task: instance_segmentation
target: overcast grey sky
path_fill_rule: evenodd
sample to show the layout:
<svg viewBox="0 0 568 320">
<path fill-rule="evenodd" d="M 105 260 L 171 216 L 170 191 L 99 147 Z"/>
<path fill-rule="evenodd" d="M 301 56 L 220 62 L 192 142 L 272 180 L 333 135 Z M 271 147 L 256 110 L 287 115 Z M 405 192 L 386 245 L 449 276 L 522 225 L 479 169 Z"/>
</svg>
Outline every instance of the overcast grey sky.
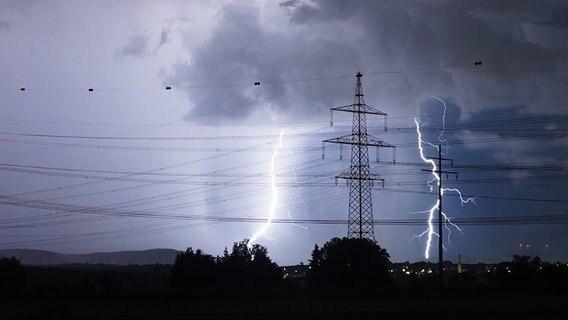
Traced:
<svg viewBox="0 0 568 320">
<path fill-rule="evenodd" d="M 433 95 L 444 100 L 448 107 L 446 139 L 451 142 L 446 154 L 458 164 L 493 166 L 493 171 L 470 167 L 459 170 L 459 180 L 449 177 L 448 187 L 458 186 L 468 195 L 479 195 L 476 205 L 461 206 L 455 196 L 444 199 L 447 214 L 456 218 L 503 217 L 567 214 L 564 196 L 567 187 L 565 170 L 568 160 L 566 126 L 568 67 L 568 4 L 558 1 L 193 1 L 0 1 L 0 169 L 1 219 L 0 248 L 36 248 L 69 253 L 166 247 L 175 249 L 200 248 L 211 254 L 220 254 L 225 246 L 251 236 L 261 224 L 179 220 L 179 216 L 268 217 L 271 198 L 270 161 L 280 131 L 284 129 L 283 146 L 275 159 L 276 185 L 280 201 L 276 216 L 286 219 L 347 219 L 348 189 L 343 185 L 334 186 L 334 174 L 349 167 L 348 148 L 340 162 L 337 148 L 330 146 L 321 160 L 321 141 L 351 131 L 349 114 L 335 114 L 335 127 L 329 127 L 329 108 L 352 103 L 356 71 L 362 71 L 366 103 L 389 114 L 388 132 L 382 131 L 382 119 L 369 118 L 370 133 L 397 146 L 397 164 L 372 163 L 388 184 L 373 191 L 375 219 L 424 219 L 424 226 L 375 226 L 377 242 L 388 250 L 394 261 L 422 260 L 426 240 L 413 238 L 426 228 L 426 215 L 412 213 L 428 209 L 436 199 L 425 184 L 432 177 L 415 166 L 403 166 L 403 162 L 420 162 L 413 117 L 430 128 L 424 139 L 437 144 L 444 107 Z M 449 259 L 460 253 L 470 262 L 503 258 L 519 253 L 519 243 L 533 245 L 527 254 L 540 254 L 551 259 L 567 259 L 568 239 L 563 224 L 506 226 L 464 226 L 462 235 L 454 228 L 446 248 Z M 269 226 L 266 238 L 259 239 L 278 264 L 306 262 L 314 244 L 346 234 L 346 225 L 306 225 L 281 224 Z M 530 170 L 495 169 L 522 164 L 537 166 Z M 381 152 L 382 160 L 392 160 L 390 152 Z"/>
</svg>

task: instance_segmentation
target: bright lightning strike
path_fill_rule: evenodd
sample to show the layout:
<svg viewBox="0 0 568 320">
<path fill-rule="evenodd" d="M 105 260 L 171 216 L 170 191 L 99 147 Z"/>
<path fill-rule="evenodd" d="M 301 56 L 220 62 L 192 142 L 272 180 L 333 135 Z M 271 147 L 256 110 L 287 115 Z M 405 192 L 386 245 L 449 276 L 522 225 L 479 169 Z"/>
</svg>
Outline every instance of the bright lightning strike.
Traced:
<svg viewBox="0 0 568 320">
<path fill-rule="evenodd" d="M 307 215 L 307 205 L 302 196 L 302 187 L 298 180 L 297 175 L 296 167 L 297 161 L 295 154 L 291 152 L 289 152 L 290 156 L 292 157 L 293 161 L 292 171 L 294 176 L 294 181 L 298 189 L 298 194 L 297 192 L 298 197 L 302 204 L 304 209 L 304 214 Z M 300 224 L 293 223 L 293 225 L 300 228 L 304 230 L 309 237 L 308 227 Z M 290 219 L 292 219 L 289 209 L 288 211 L 287 209 L 286 213 Z"/>
<path fill-rule="evenodd" d="M 437 149 L 441 147 L 424 141 L 420 130 L 420 125 L 416 118 L 414 120 L 418 137 L 418 147 L 421 159 L 426 163 L 431 164 L 433 179 L 427 182 L 431 192 L 433 191 L 433 187 L 432 183 L 435 181 L 439 187 L 441 181 L 438 172 L 439 171 L 435 162 L 431 159 L 426 158 L 424 154 L 424 149 L 423 144 L 427 144 Z M 423 213 L 428 213 L 427 230 L 415 237 L 422 238 L 425 234 L 427 237 L 427 242 L 424 254 L 426 259 L 429 259 L 430 254 L 429 252 L 432 245 L 432 239 L 434 235 L 440 237 L 441 235 L 435 232 L 433 223 L 435 211 L 439 209 L 440 205 L 440 201 L 438 199 L 435 204 L 428 210 L 420 212 Z M 442 188 L 441 193 L 442 197 L 446 191 L 452 192 L 456 192 L 459 196 L 462 205 L 471 202 L 475 204 L 474 198 L 464 198 L 459 189 L 451 188 Z M 445 130 L 445 120 L 447 109 L 445 102 L 441 99 L 434 96 L 433 98 L 442 102 L 444 109 L 442 120 L 443 130 L 437 139 L 441 142 L 445 142 L 448 150 L 449 146 L 447 140 L 442 138 Z M 442 211 L 443 222 L 448 232 L 448 239 L 451 234 L 451 230 L 448 225 L 455 227 L 458 231 L 463 232 L 456 224 L 452 223 L 450 218 Z"/>
<path fill-rule="evenodd" d="M 413 119 L 416 125 L 416 129 L 418 136 L 418 146 L 421 158 L 424 162 L 429 163 L 432 167 L 432 174 L 434 175 L 434 179 L 430 180 L 428 183 L 431 192 L 433 190 L 433 186 L 430 184 L 434 181 L 437 181 L 438 185 L 440 182 L 440 178 L 437 172 L 437 167 L 434 161 L 425 157 L 424 152 L 423 143 L 425 143 L 422 139 L 422 135 L 420 130 L 420 126 L 416 118 Z M 439 201 L 437 201 L 435 205 L 428 211 L 425 211 L 429 213 L 428 220 L 428 229 L 417 237 L 421 237 L 427 233 L 427 244 L 425 250 L 425 258 L 429 260 L 429 251 L 431 247 L 432 242 L 432 238 L 434 234 L 440 236 L 434 232 L 433 220 L 434 216 L 434 211 L 439 208 Z M 437 148 L 438 147 L 431 144 L 431 145 Z"/>
<path fill-rule="evenodd" d="M 278 204 L 278 195 L 276 186 L 275 175 L 275 161 L 278 154 L 278 150 L 282 148 L 282 138 L 284 131 L 282 128 L 279 135 L 279 141 L 277 146 L 273 149 L 273 153 L 271 159 L 270 171 L 271 181 L 272 200 L 269 209 L 269 216 L 266 223 L 251 237 L 246 246 L 250 249 L 255 241 L 262 235 L 265 235 L 266 231 L 270 225 L 275 214 Z"/>
</svg>

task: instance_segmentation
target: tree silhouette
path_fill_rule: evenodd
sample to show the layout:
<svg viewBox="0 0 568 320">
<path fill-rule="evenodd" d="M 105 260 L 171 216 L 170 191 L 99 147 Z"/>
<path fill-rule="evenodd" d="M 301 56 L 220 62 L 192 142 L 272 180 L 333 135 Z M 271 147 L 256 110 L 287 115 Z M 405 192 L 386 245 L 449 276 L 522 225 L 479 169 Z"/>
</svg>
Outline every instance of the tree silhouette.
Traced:
<svg viewBox="0 0 568 320">
<path fill-rule="evenodd" d="M 538 281 L 538 272 L 542 265 L 541 258 L 537 256 L 533 258 L 529 256 L 514 255 L 512 261 L 508 262 L 503 262 L 498 265 L 494 279 L 495 282 L 503 284 L 507 284 L 522 285 Z"/>
<path fill-rule="evenodd" d="M 551 287 L 561 288 L 565 289 L 568 288 L 568 265 L 564 263 L 558 262 L 553 263 L 542 263 L 542 282 Z"/>
<path fill-rule="evenodd" d="M 22 290 L 25 282 L 25 273 L 24 268 L 18 259 L 13 257 L 9 258 L 4 258 L 0 259 L 0 292 L 5 293 L 11 293 L 16 292 Z"/>
<path fill-rule="evenodd" d="M 269 258 L 267 249 L 260 245 L 256 244 L 249 248 L 247 245 L 249 241 L 246 239 L 239 242 L 235 242 L 230 253 L 225 247 L 223 256 L 214 258 L 198 250 L 194 251 L 190 248 L 178 255 L 172 268 L 170 282 L 173 288 L 183 292 L 199 292 L 219 290 L 237 291 L 263 289 L 277 287 L 281 281 L 282 275 L 277 265 Z"/>
<path fill-rule="evenodd" d="M 255 244 L 249 248 L 248 245 L 249 240 L 245 239 L 242 241 L 234 243 L 230 254 L 225 254 L 219 261 L 220 275 L 226 285 L 234 289 L 256 289 L 274 287 L 281 281 L 282 275 L 280 270 L 276 264 L 272 262 L 268 255 L 267 249 L 259 244 Z"/>
<path fill-rule="evenodd" d="M 213 257 L 204 253 L 199 248 L 194 252 L 192 248 L 188 248 L 185 252 L 179 253 L 172 268 L 170 280 L 172 287 L 180 291 L 191 292 L 206 290 L 214 287 L 215 277 L 215 261 Z"/>
<path fill-rule="evenodd" d="M 373 290 L 391 287 L 393 283 L 388 271 L 389 259 L 390 257 L 386 250 L 381 248 L 376 242 L 365 239 L 334 238 L 324 244 L 321 249 L 316 245 L 312 253 L 312 258 L 310 261 L 310 270 L 308 274 L 308 280 L 311 287 L 318 288 L 355 289 Z"/>
</svg>

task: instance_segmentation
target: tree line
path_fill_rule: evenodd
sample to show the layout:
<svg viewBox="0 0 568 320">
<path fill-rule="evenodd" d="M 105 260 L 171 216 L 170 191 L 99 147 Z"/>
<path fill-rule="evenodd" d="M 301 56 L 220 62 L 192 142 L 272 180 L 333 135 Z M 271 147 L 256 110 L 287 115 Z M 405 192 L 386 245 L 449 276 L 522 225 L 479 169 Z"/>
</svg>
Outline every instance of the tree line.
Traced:
<svg viewBox="0 0 568 320">
<path fill-rule="evenodd" d="M 24 266 L 14 257 L 0 259 L 0 294 L 11 294 L 24 291 L 41 294 L 73 293 L 86 294 L 98 293 L 102 294 L 163 292 L 190 294 L 281 291 L 350 292 L 387 292 L 394 288 L 407 288 L 432 287 L 438 284 L 435 273 L 423 276 L 395 274 L 388 252 L 373 241 L 363 239 L 333 238 L 321 246 L 315 245 L 304 276 L 291 279 L 284 278 L 282 268 L 272 261 L 266 248 L 258 244 L 250 246 L 247 239 L 234 243 L 230 249 L 226 248 L 221 256 L 212 256 L 199 249 L 190 248 L 178 254 L 173 265 L 135 266 L 100 266 L 96 267 L 83 265 L 43 267 Z M 452 274 L 446 281 L 447 287 L 477 287 L 481 286 L 502 287 L 568 287 L 568 264 L 542 262 L 540 257 L 516 256 L 511 260 L 497 264 L 486 274 L 467 272 Z M 407 277 L 403 282 L 400 276 Z"/>
</svg>

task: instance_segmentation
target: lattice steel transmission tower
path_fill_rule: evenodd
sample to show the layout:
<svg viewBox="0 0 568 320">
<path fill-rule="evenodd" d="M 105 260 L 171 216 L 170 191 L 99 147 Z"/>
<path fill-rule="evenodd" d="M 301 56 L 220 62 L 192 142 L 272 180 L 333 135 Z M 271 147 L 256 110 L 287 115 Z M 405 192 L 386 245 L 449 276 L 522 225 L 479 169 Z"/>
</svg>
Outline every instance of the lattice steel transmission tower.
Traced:
<svg viewBox="0 0 568 320">
<path fill-rule="evenodd" d="M 351 164 L 350 169 L 339 174 L 335 179 L 346 179 L 349 189 L 348 237 L 375 240 L 374 233 L 372 198 L 372 189 L 375 181 L 381 181 L 384 186 L 384 180 L 376 173 L 371 170 L 369 163 L 369 155 L 368 146 L 376 147 L 376 160 L 379 161 L 379 147 L 393 148 L 393 163 L 395 159 L 395 146 L 372 136 L 367 133 L 366 114 L 385 116 L 385 131 L 387 130 L 386 121 L 386 114 L 365 104 L 361 81 L 362 75 L 359 71 L 356 75 L 356 85 L 354 101 L 352 105 L 330 108 L 330 125 L 333 126 L 333 111 L 340 111 L 353 113 L 352 134 L 322 141 L 322 158 L 325 158 L 325 143 L 335 143 L 340 145 L 340 159 L 342 159 L 343 144 L 351 145 Z"/>
</svg>

